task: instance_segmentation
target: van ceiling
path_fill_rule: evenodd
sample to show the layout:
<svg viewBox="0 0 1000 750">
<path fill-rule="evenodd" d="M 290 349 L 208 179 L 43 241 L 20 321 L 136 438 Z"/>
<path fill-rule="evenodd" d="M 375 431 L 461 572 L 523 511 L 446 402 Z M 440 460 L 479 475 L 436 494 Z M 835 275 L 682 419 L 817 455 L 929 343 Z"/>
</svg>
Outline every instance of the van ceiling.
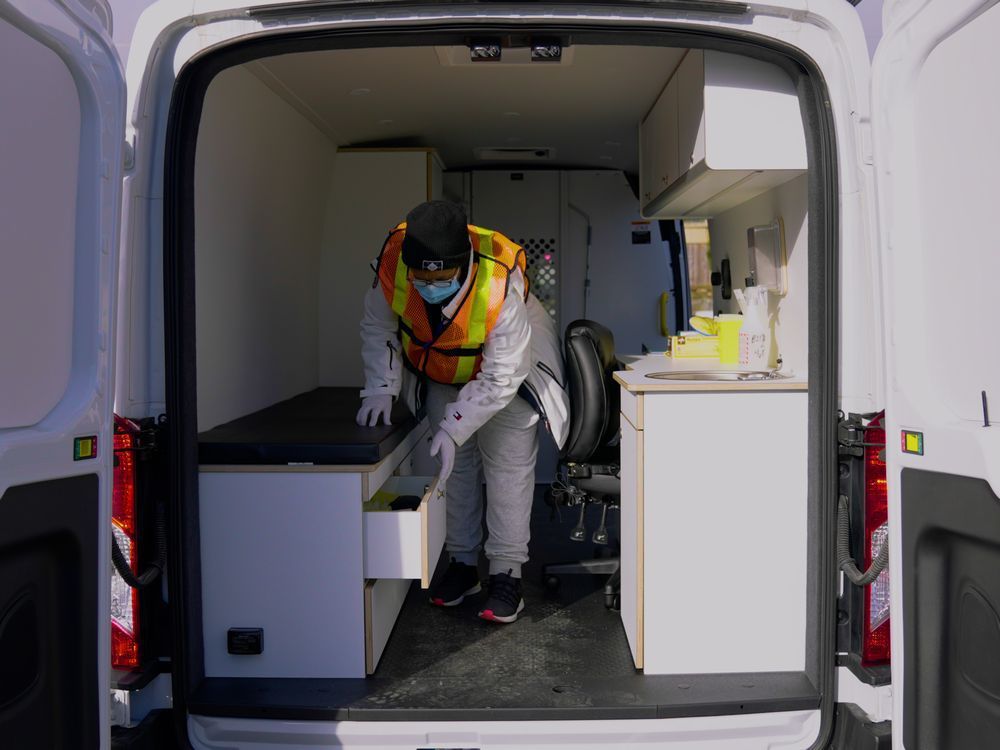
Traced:
<svg viewBox="0 0 1000 750">
<path fill-rule="evenodd" d="M 517 166 L 510 158 L 484 159 L 476 155 L 484 149 L 551 149 L 550 157 L 531 161 L 539 166 L 619 169 L 634 174 L 638 171 L 638 126 L 687 50 L 652 46 L 572 46 L 564 49 L 562 62 L 529 62 L 527 49 L 504 49 L 502 62 L 470 62 L 467 47 L 425 47 L 337 50 L 279 55 L 249 63 L 247 67 L 340 146 L 417 146 L 437 149 L 447 169 Z"/>
</svg>

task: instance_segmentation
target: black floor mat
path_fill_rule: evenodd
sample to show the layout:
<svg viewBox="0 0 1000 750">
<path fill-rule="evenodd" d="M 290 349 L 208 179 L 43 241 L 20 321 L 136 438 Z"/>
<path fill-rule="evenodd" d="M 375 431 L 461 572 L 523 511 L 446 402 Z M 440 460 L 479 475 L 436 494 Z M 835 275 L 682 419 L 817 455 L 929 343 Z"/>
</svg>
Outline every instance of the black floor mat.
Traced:
<svg viewBox="0 0 1000 750">
<path fill-rule="evenodd" d="M 364 702 L 365 707 L 391 706 L 395 708 L 508 708 L 581 705 L 581 685 L 595 679 L 634 676 L 635 671 L 618 611 L 605 609 L 604 584 L 606 576 L 564 575 L 557 591 L 548 590 L 542 578 L 542 564 L 590 558 L 601 551 L 608 555 L 617 553 L 614 549 L 569 541 L 569 531 L 576 522 L 577 510 L 562 510 L 562 521 L 551 519 L 538 491 L 533 511 L 530 559 L 521 572 L 526 608 L 515 623 L 505 625 L 482 621 L 476 615 L 485 598 L 485 591 L 450 609 L 429 605 L 427 592 L 414 583 L 374 676 L 369 679 L 375 689 Z M 598 524 L 599 510 L 594 506 L 588 515 L 591 534 Z M 612 539 L 617 539 L 617 511 L 608 518 Z M 484 561 L 480 568 L 484 583 L 488 572 Z M 438 567 L 439 575 L 445 567 L 446 558 Z"/>
<path fill-rule="evenodd" d="M 294 720 L 421 721 L 567 720 L 580 719 L 648 719 L 816 709 L 821 696 L 805 672 L 690 675 L 644 675 L 634 669 L 619 614 L 604 608 L 603 576 L 564 576 L 558 592 L 547 592 L 541 577 L 541 564 L 592 558 L 597 547 L 590 542 L 574 543 L 567 538 L 577 515 L 564 509 L 562 523 L 549 522 L 548 509 L 536 498 L 532 525 L 531 560 L 523 572 L 526 608 L 517 622 L 505 626 L 479 620 L 476 614 L 485 594 L 451 609 L 430 606 L 427 592 L 414 582 L 374 677 L 357 679 L 208 678 L 201 682 L 187 704 L 193 714 Z M 619 539 L 616 512 L 608 519 L 612 539 Z M 590 509 L 590 532 L 597 526 L 598 508 Z"/>
</svg>

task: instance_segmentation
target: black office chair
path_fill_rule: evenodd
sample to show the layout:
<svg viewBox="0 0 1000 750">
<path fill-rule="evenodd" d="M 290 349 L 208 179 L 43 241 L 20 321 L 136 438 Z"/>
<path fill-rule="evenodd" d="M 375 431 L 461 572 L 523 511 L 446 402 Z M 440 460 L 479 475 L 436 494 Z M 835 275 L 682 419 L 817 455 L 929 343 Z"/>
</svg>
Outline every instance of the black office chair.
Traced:
<svg viewBox="0 0 1000 750">
<path fill-rule="evenodd" d="M 548 499 L 555 509 L 560 505 L 579 506 L 579 520 L 569 535 L 572 540 L 583 542 L 586 537 L 585 516 L 590 503 L 601 503 L 600 523 L 591 540 L 605 546 L 609 541 L 606 520 L 609 509 L 618 509 L 620 500 L 619 419 L 620 397 L 618 384 L 613 381 L 611 374 L 620 367 L 615 355 L 613 334 L 604 326 L 582 318 L 573 322 L 566 329 L 564 343 L 570 403 L 570 429 L 566 444 L 560 455 L 559 478 L 552 486 Z M 610 574 L 605 586 L 605 603 L 608 608 L 617 608 L 620 585 L 620 566 L 618 556 L 542 566 L 546 582 L 550 588 L 558 587 L 560 574 Z"/>
</svg>

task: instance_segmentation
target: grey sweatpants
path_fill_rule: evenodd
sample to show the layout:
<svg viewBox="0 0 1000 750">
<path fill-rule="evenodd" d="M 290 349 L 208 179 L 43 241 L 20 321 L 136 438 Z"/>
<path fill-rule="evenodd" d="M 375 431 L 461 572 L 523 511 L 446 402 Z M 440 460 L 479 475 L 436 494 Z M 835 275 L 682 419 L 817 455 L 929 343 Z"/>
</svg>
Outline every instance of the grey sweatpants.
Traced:
<svg viewBox="0 0 1000 750">
<path fill-rule="evenodd" d="M 539 416 L 526 401 L 517 395 L 506 407 L 497 413 L 463 445 L 457 448 L 454 469 L 446 483 L 446 550 L 458 562 L 477 566 L 482 542 L 482 480 L 486 485 L 486 522 L 488 534 L 485 549 L 490 574 L 510 572 L 516 578 L 521 577 L 521 566 L 527 559 L 538 440 L 536 427 Z M 454 401 L 458 388 L 429 382 L 426 397 L 427 413 L 432 429 L 441 421 L 446 405 Z"/>
</svg>

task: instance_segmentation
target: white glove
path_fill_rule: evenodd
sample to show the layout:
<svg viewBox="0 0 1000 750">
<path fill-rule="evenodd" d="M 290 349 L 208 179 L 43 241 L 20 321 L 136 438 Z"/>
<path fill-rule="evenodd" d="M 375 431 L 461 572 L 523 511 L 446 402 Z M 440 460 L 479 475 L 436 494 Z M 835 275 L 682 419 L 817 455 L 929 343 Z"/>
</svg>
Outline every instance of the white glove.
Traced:
<svg viewBox="0 0 1000 750">
<path fill-rule="evenodd" d="M 390 416 L 392 405 L 392 396 L 387 394 L 364 397 L 362 401 L 362 405 L 356 417 L 357 425 L 374 427 L 378 425 L 379 417 L 381 417 L 385 425 L 391 424 L 390 420 Z"/>
<path fill-rule="evenodd" d="M 439 473 L 439 481 L 442 482 L 446 480 L 452 471 L 454 464 L 456 449 L 456 444 L 449 434 L 443 430 L 439 430 L 434 436 L 431 442 L 430 451 L 430 456 L 436 456 L 440 453 L 439 460 L 441 464 L 441 469 Z"/>
</svg>

